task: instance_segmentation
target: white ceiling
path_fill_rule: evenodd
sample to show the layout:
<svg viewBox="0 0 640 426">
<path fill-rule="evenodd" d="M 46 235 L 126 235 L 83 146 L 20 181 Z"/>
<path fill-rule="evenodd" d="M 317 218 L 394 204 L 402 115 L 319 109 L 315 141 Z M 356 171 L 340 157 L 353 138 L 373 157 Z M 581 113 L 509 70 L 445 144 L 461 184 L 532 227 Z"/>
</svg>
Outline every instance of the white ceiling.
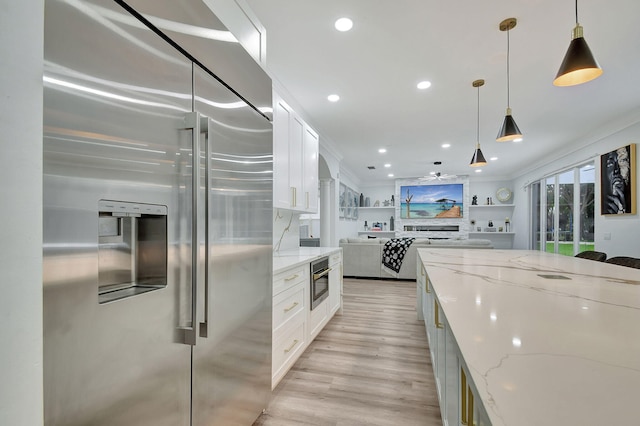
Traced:
<svg viewBox="0 0 640 426">
<path fill-rule="evenodd" d="M 488 1 L 378 0 L 245 0 L 267 31 L 267 67 L 272 77 L 285 87 L 309 123 L 321 134 L 321 140 L 335 148 L 343 157 L 343 165 L 363 183 L 385 181 L 390 171 L 397 178 L 420 177 L 432 171 L 493 179 L 511 178 L 547 158 L 570 152 L 601 134 L 640 117 L 640 86 L 636 78 L 640 69 L 640 0 L 583 0 L 578 3 L 579 20 L 590 48 L 605 72 L 599 79 L 576 87 L 556 87 L 551 84 L 570 42 L 575 20 L 575 3 L 570 0 L 496 0 Z M 519 22 L 510 33 L 510 97 L 513 116 L 524 135 L 523 143 L 499 143 L 494 140 L 504 118 L 507 101 L 506 57 L 507 34 L 498 29 L 499 22 L 514 16 Z M 487 82 L 480 90 L 480 143 L 486 158 L 498 156 L 478 174 L 468 165 L 476 143 L 477 91 L 471 81 L 481 78 Z M 333 21 L 345 15 L 355 22 L 351 32 L 336 32 Z M 432 88 L 422 91 L 415 87 L 420 80 L 431 80 Z M 575 156 L 575 161 L 597 154 L 586 149 Z M 336 103 L 327 102 L 327 95 L 337 93 L 342 99 Z M 380 147 L 388 148 L 386 155 L 377 154 Z M 447 150 L 440 146 L 445 142 L 453 145 Z M 392 165 L 388 170 L 383 167 L 384 162 Z M 441 166 L 431 164 L 439 159 Z"/>
</svg>

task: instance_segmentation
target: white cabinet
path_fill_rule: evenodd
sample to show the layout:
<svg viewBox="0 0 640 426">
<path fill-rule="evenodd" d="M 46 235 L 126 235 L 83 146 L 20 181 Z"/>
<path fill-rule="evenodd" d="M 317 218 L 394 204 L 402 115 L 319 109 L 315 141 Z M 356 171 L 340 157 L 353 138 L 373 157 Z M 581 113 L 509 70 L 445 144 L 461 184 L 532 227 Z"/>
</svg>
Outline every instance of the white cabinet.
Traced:
<svg viewBox="0 0 640 426">
<path fill-rule="evenodd" d="M 308 324 L 309 330 L 309 337 L 312 341 L 322 329 L 328 320 L 329 311 L 328 310 L 329 303 L 328 299 L 326 299 L 318 305 L 312 310 L 310 311 Z"/>
<path fill-rule="evenodd" d="M 491 240 L 494 247 L 500 249 L 511 249 L 513 245 L 514 234 L 511 221 L 514 205 L 512 204 L 496 204 L 492 205 L 470 205 L 470 219 L 476 223 L 471 225 L 471 229 L 469 233 L 469 238 L 481 238 Z M 494 231 L 487 231 L 489 221 L 493 222 L 493 227 Z M 508 218 L 509 223 L 506 222 Z"/>
<path fill-rule="evenodd" d="M 273 287 L 272 336 L 272 386 L 274 388 L 303 352 L 307 344 L 307 316 L 309 296 L 309 265 L 302 265 L 279 273 L 274 276 Z"/>
<path fill-rule="evenodd" d="M 272 390 L 278 384 L 308 346 L 334 315 L 342 307 L 342 252 L 339 250 L 329 254 L 329 296 L 313 310 L 310 309 L 310 262 L 282 270 L 273 276 L 272 339 Z"/>
<path fill-rule="evenodd" d="M 290 171 L 289 167 L 290 159 L 289 155 L 290 123 L 293 113 L 289 106 L 274 93 L 273 100 L 274 105 L 273 124 L 273 192 L 274 208 L 291 208 L 292 192 L 290 188 Z"/>
<path fill-rule="evenodd" d="M 304 176 L 303 161 L 303 156 L 305 125 L 302 119 L 293 112 L 290 118 L 290 138 L 288 142 L 289 146 L 289 183 L 291 194 L 290 208 L 293 210 L 304 210 L 303 183 Z"/>
<path fill-rule="evenodd" d="M 317 213 L 318 207 L 318 161 L 319 139 L 317 133 L 306 124 L 285 101 L 274 92 L 273 97 L 273 107 L 274 111 L 273 124 L 274 180 L 273 186 L 274 208 L 280 208 L 311 213 Z"/>
<path fill-rule="evenodd" d="M 304 145 L 303 154 L 304 158 L 303 165 L 303 184 L 302 193 L 304 197 L 303 202 L 303 207 L 306 211 L 316 213 L 318 210 L 318 192 L 319 190 L 318 175 L 319 138 L 317 133 L 307 125 L 304 127 Z"/>
<path fill-rule="evenodd" d="M 338 252 L 330 256 L 329 263 L 331 270 L 329 274 L 329 315 L 331 316 L 337 312 L 342 305 L 343 272 L 342 269 L 342 253 Z"/>
</svg>

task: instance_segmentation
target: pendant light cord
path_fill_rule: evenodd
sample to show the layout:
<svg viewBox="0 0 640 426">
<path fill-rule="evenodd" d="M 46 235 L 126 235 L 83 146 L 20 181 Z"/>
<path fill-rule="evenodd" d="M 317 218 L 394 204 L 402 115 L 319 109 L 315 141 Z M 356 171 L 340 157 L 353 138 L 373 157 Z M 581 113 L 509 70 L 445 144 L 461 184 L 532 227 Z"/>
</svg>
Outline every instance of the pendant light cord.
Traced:
<svg viewBox="0 0 640 426">
<path fill-rule="evenodd" d="M 510 66 L 509 68 L 510 60 L 510 43 L 509 34 L 510 30 L 507 30 L 507 64 L 506 68 L 507 74 L 507 108 L 510 108 Z"/>
<path fill-rule="evenodd" d="M 575 0 L 575 11 L 576 25 L 578 25 L 578 0 Z"/>
<path fill-rule="evenodd" d="M 479 128 L 480 112 L 479 107 L 480 109 L 480 93 L 479 95 L 480 90 L 480 86 L 478 86 L 477 97 L 477 145 L 479 145 Z"/>
</svg>

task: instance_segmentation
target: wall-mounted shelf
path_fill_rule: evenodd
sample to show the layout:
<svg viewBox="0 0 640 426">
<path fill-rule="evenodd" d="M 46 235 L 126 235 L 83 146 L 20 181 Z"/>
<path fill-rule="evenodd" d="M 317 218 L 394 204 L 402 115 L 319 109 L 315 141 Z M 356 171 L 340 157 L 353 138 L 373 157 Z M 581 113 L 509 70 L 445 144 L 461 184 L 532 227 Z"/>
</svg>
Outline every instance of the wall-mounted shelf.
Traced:
<svg viewBox="0 0 640 426">
<path fill-rule="evenodd" d="M 491 240 L 495 248 L 502 249 L 510 249 L 513 247 L 515 232 L 511 231 L 507 232 L 506 231 L 500 232 L 496 229 L 499 227 L 504 227 L 505 218 L 512 216 L 515 204 L 504 204 L 500 203 L 488 205 L 484 204 L 480 205 L 470 205 L 470 218 L 476 221 L 478 225 L 473 225 L 471 229 L 476 229 L 477 226 L 483 229 L 486 227 L 489 220 L 493 221 L 496 231 L 492 232 L 482 231 L 470 231 L 469 236 L 471 237 L 487 239 Z M 513 223 L 511 223 L 508 229 L 513 229 Z"/>
<path fill-rule="evenodd" d="M 475 232 L 469 232 L 470 235 L 508 235 L 512 236 L 515 235 L 515 232 L 486 232 L 480 231 L 482 232 L 473 231 Z"/>
<path fill-rule="evenodd" d="M 384 238 L 392 238 L 396 235 L 395 231 L 360 231 L 359 230 L 358 235 L 367 235 L 379 237 Z"/>
<path fill-rule="evenodd" d="M 381 206 L 379 207 L 358 207 L 358 209 L 363 210 L 390 210 L 395 209 L 395 206 Z"/>
<path fill-rule="evenodd" d="M 479 208 L 500 208 L 511 207 L 515 207 L 515 205 L 513 204 L 494 204 L 490 205 L 472 205 L 468 206 L 472 209 Z"/>
</svg>

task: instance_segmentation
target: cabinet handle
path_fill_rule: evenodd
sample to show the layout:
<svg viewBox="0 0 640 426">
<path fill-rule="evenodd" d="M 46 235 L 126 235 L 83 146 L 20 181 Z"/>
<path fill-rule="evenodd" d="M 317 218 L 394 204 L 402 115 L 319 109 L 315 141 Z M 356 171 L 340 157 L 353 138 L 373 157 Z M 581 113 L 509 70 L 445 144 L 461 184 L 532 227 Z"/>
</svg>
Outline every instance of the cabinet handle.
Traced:
<svg viewBox="0 0 640 426">
<path fill-rule="evenodd" d="M 290 347 L 286 349 L 284 349 L 284 353 L 287 353 L 291 351 L 299 342 L 299 340 L 297 339 L 295 339 Z"/>
<path fill-rule="evenodd" d="M 460 406 L 461 412 L 461 425 L 468 425 L 467 408 L 467 383 L 466 376 L 461 365 L 460 370 L 460 376 L 461 380 L 460 385 L 460 394 L 461 402 Z"/>
<path fill-rule="evenodd" d="M 298 302 L 294 302 L 290 307 L 286 308 L 284 308 L 284 312 L 286 313 L 290 311 L 296 307 L 299 303 Z"/>
<path fill-rule="evenodd" d="M 295 279 L 299 277 L 299 274 L 295 274 L 295 275 L 288 277 L 283 280 L 287 281 L 290 281 Z"/>
<path fill-rule="evenodd" d="M 431 290 L 429 288 L 429 284 L 430 282 L 428 277 L 426 277 L 425 285 L 425 289 L 426 293 L 431 293 Z"/>
<path fill-rule="evenodd" d="M 470 387 L 467 388 L 468 392 L 468 422 L 469 426 L 475 426 L 474 419 L 474 397 L 472 391 Z"/>
<path fill-rule="evenodd" d="M 434 320 L 436 328 L 443 329 L 444 327 L 444 325 L 440 322 L 439 317 L 439 311 L 437 302 L 434 298 Z"/>
<path fill-rule="evenodd" d="M 297 198 L 296 187 L 291 187 L 291 191 L 292 205 L 293 206 L 295 207 L 297 204 Z"/>
<path fill-rule="evenodd" d="M 309 209 L 310 205 L 309 200 L 309 192 L 305 192 L 306 201 L 306 205 L 305 208 Z"/>
</svg>

